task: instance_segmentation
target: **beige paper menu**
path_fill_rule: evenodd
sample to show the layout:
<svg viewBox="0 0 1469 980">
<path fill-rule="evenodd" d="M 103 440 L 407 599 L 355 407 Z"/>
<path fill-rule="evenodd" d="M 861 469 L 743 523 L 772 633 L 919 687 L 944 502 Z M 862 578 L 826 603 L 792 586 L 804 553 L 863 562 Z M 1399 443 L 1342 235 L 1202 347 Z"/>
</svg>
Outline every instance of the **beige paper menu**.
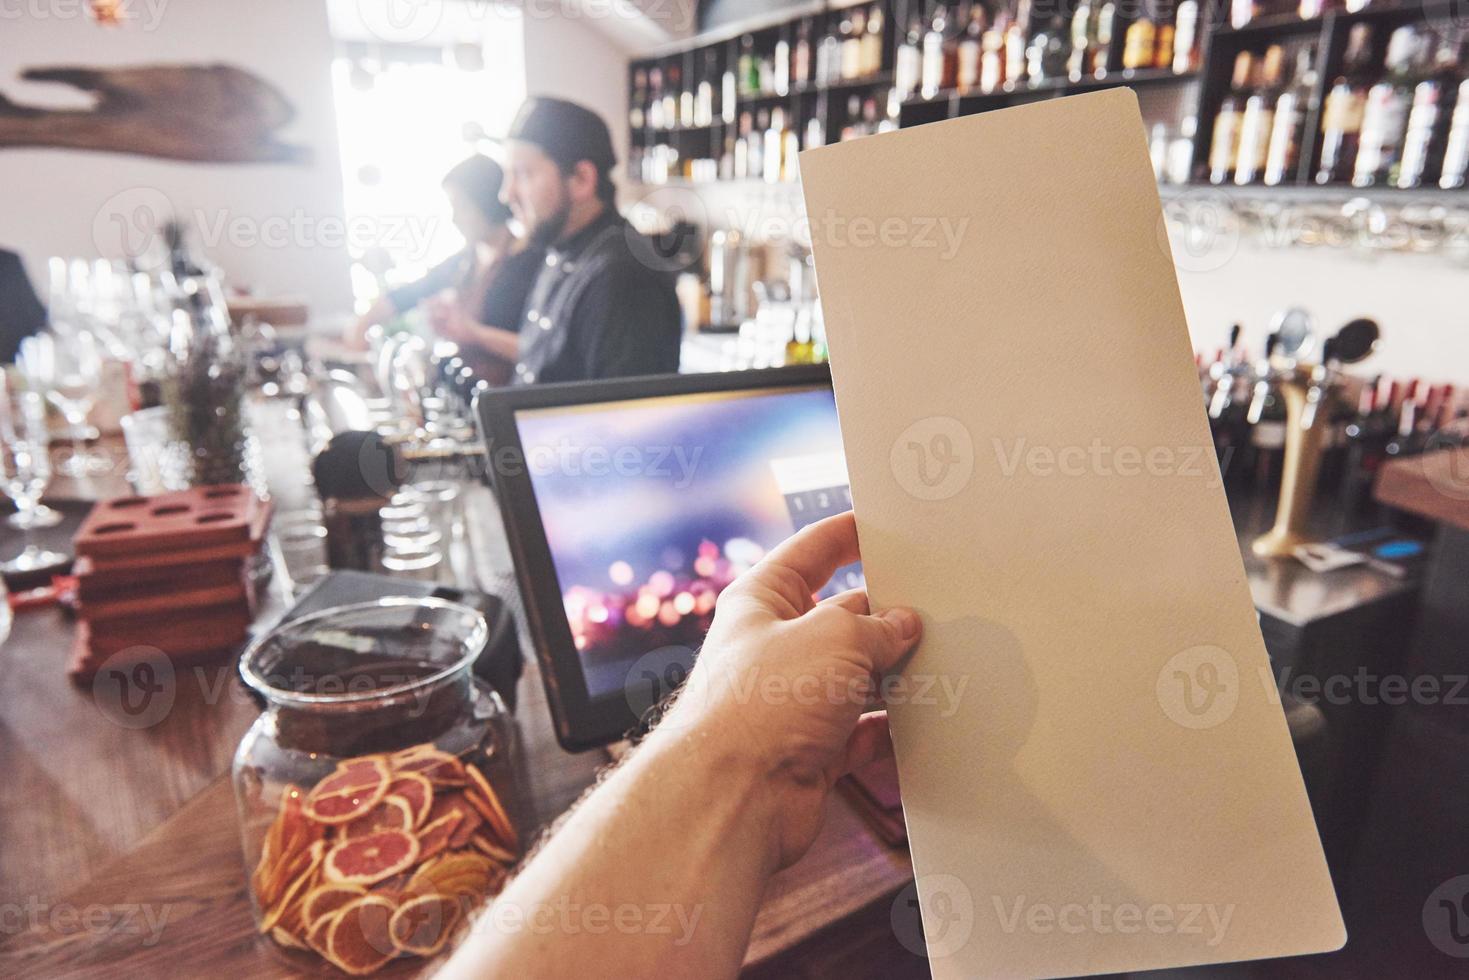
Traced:
<svg viewBox="0 0 1469 980">
<path fill-rule="evenodd" d="M 924 616 L 926 637 L 888 698 L 931 969 L 936 978 L 1075 976 L 1310 953 L 1340 948 L 1346 936 L 1247 586 L 1214 456 L 1136 97 L 1120 89 L 987 113 L 810 151 L 799 158 L 866 577 L 874 608 L 910 604 Z"/>
</svg>

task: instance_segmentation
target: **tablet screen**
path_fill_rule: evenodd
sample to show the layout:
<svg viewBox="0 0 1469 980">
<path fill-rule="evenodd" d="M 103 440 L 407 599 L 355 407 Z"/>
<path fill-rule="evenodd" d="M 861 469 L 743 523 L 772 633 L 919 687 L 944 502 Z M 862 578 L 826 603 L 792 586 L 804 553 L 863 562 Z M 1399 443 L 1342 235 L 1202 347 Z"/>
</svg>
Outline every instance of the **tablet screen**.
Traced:
<svg viewBox="0 0 1469 980">
<path fill-rule="evenodd" d="M 824 385 L 681 395 L 517 411 L 515 416 L 526 466 L 541 518 L 569 624 L 591 698 L 622 694 L 630 667 L 646 653 L 667 648 L 697 648 L 710 624 L 716 596 L 733 579 L 799 527 L 852 507 L 832 390 Z M 822 596 L 862 585 L 860 564 L 840 568 Z"/>
</svg>

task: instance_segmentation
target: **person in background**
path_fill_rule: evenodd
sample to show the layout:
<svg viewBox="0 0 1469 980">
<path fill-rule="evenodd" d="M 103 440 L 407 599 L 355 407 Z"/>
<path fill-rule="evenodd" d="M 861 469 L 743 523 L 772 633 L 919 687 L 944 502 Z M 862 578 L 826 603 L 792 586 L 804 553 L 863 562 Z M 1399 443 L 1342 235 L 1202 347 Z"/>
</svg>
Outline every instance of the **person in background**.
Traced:
<svg viewBox="0 0 1469 980">
<path fill-rule="evenodd" d="M 483 911 L 436 980 L 531 977 L 735 978 L 739 973 L 763 893 L 773 873 L 796 862 L 816 840 L 833 785 L 844 775 L 892 751 L 885 712 L 867 712 L 860 697 L 751 697 L 751 690 L 870 692 L 875 678 L 894 670 L 919 642 L 923 622 L 911 609 L 891 609 L 875 616 L 862 589 L 814 601 L 836 569 L 859 559 L 855 520 L 849 512 L 806 526 L 721 592 L 710 630 L 681 693 L 659 723 L 552 831 L 490 907 Z M 646 913 L 657 907 L 672 912 L 660 928 L 623 928 L 622 909 Z M 601 910 L 606 928 L 588 928 L 580 910 Z"/>
<path fill-rule="evenodd" d="M 30 282 L 20 258 L 15 252 L 0 248 L 0 363 L 13 363 L 22 340 L 43 330 L 47 322 L 47 313 Z"/>
<path fill-rule="evenodd" d="M 672 272 L 664 268 L 651 240 L 634 230 L 616 210 L 615 188 L 609 175 L 616 161 L 607 125 L 595 112 L 561 99 L 534 97 L 522 104 L 504 141 L 505 182 L 500 193 L 533 243 L 546 247 L 543 264 L 519 326 L 519 347 L 513 383 L 559 382 L 677 372 L 681 340 L 681 318 Z"/>
<path fill-rule="evenodd" d="M 429 322 L 436 332 L 459 345 L 463 354 L 482 377 L 499 384 L 506 380 L 519 353 L 515 329 L 519 325 L 527 296 L 542 265 L 542 252 L 516 238 L 509 224 L 511 212 L 500 200 L 504 172 L 493 159 L 475 154 L 454 167 L 444 178 L 443 187 L 451 206 L 452 220 L 467 242 L 465 249 L 433 268 L 420 280 L 389 291 L 356 321 L 347 339 L 354 347 L 364 347 L 367 329 L 419 304 L 426 304 Z"/>
</svg>

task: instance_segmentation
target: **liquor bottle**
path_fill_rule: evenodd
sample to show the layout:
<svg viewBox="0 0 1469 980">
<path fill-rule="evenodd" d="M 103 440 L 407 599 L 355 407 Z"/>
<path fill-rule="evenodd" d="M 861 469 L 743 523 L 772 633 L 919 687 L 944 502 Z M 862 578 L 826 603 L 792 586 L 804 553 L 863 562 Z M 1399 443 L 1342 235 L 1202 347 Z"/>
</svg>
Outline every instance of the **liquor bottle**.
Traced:
<svg viewBox="0 0 1469 980">
<path fill-rule="evenodd" d="M 690 127 L 695 125 L 696 107 L 696 96 L 695 87 L 690 84 L 681 84 L 679 88 L 678 102 L 679 122 L 681 126 Z"/>
<path fill-rule="evenodd" d="M 1021 3 L 1023 8 L 1010 23 L 1005 32 L 1005 76 L 1007 89 L 1018 87 L 1026 77 L 1027 45 L 1026 31 L 1028 23 L 1028 4 Z"/>
<path fill-rule="evenodd" d="M 817 47 L 816 64 L 816 82 L 822 86 L 828 86 L 839 79 L 841 43 L 835 28 L 829 26 Z"/>
<path fill-rule="evenodd" d="M 1383 449 L 1384 462 L 1415 455 L 1420 452 L 1428 437 L 1421 434 L 1419 422 L 1422 412 L 1422 404 L 1415 398 L 1405 398 L 1402 403 L 1398 418 L 1398 424 L 1392 436 Z"/>
<path fill-rule="evenodd" d="M 950 40 L 947 36 L 948 27 L 947 10 L 944 5 L 938 5 L 928 32 L 924 35 L 922 55 L 922 98 L 932 99 L 953 86 L 957 72 L 957 49 L 951 62 L 948 55 Z"/>
<path fill-rule="evenodd" d="M 1277 99 L 1274 114 L 1274 125 L 1270 138 L 1264 174 L 1264 183 L 1271 186 L 1291 182 L 1299 162 L 1307 115 L 1317 80 L 1317 74 L 1314 67 L 1314 49 L 1308 46 L 1299 50 L 1292 84 Z"/>
<path fill-rule="evenodd" d="M 807 123 L 804 139 L 804 148 L 808 149 L 820 147 L 825 145 L 825 131 L 819 115 L 814 113 Z"/>
<path fill-rule="evenodd" d="M 765 159 L 764 134 L 769 127 L 769 112 L 763 109 L 758 113 L 747 137 L 748 151 L 748 176 L 753 179 L 759 179 L 763 177 L 763 172 Z"/>
<path fill-rule="evenodd" d="M 640 129 L 644 126 L 645 118 L 645 106 L 647 98 L 647 74 L 644 68 L 639 68 L 634 71 L 633 90 L 629 103 L 629 124 L 632 129 Z"/>
<path fill-rule="evenodd" d="M 741 37 L 737 71 L 739 87 L 742 94 L 754 94 L 758 89 L 759 70 L 754 50 L 754 38 L 748 34 Z"/>
<path fill-rule="evenodd" d="M 1175 17 L 1175 32 L 1172 68 L 1175 73 L 1182 74 L 1196 71 L 1198 66 L 1199 8 L 1197 0 L 1184 0 L 1178 5 Z"/>
<path fill-rule="evenodd" d="M 1371 56 L 1371 28 L 1366 24 L 1355 24 L 1350 30 L 1343 62 L 1343 73 L 1335 81 L 1325 100 L 1322 115 L 1322 144 L 1320 161 L 1315 179 L 1317 184 L 1330 184 L 1348 181 L 1354 171 L 1367 95 L 1367 78 Z"/>
<path fill-rule="evenodd" d="M 664 89 L 662 111 L 665 127 L 674 128 L 680 125 L 679 116 L 679 106 L 681 87 L 681 70 L 675 65 L 668 68 L 664 76 Z"/>
<path fill-rule="evenodd" d="M 1091 0 L 1080 0 L 1076 7 L 1071 21 L 1070 34 L 1070 44 L 1071 48 L 1067 64 L 1067 75 L 1073 81 L 1079 81 L 1089 65 L 1089 56 L 1092 40 L 1093 18 Z"/>
<path fill-rule="evenodd" d="M 1229 5 L 1230 13 L 1230 26 L 1237 30 L 1244 28 L 1258 15 L 1259 11 L 1257 0 L 1231 0 Z"/>
<path fill-rule="evenodd" d="M 772 110 L 769 121 L 769 125 L 763 136 L 762 142 L 763 156 L 762 175 L 766 183 L 776 183 L 782 180 L 782 154 L 785 144 L 784 110 L 778 107 Z"/>
<path fill-rule="evenodd" d="M 894 89 L 896 100 L 900 103 L 912 98 L 917 90 L 921 81 L 922 69 L 922 35 L 920 23 L 916 18 L 911 24 L 906 38 L 897 51 L 895 63 L 895 80 Z"/>
<path fill-rule="evenodd" d="M 979 83 L 982 48 L 982 39 L 985 32 L 985 15 L 983 6 L 977 3 L 970 8 L 970 14 L 963 38 L 958 43 L 957 54 L 956 87 L 961 94 L 966 94 L 977 88 Z"/>
<path fill-rule="evenodd" d="M 1225 97 L 1215 118 L 1208 160 L 1210 182 L 1217 185 L 1232 181 L 1239 151 L 1242 116 L 1240 100 L 1253 75 L 1253 55 L 1249 52 L 1240 52 L 1236 58 L 1230 91 Z"/>
<path fill-rule="evenodd" d="M 1389 40 L 1385 66 L 1387 73 L 1385 78 L 1369 90 L 1362 125 L 1360 143 L 1352 180 L 1354 186 L 1362 187 L 1386 183 L 1391 170 L 1401 155 L 1409 110 L 1413 94 L 1413 72 L 1421 47 L 1419 35 L 1412 27 L 1403 27 L 1394 31 Z"/>
<path fill-rule="evenodd" d="M 1197 130 L 1197 116 L 1190 115 L 1181 120 L 1179 132 L 1170 145 L 1166 172 L 1167 180 L 1173 184 L 1183 185 L 1190 182 L 1194 149 L 1194 140 Z"/>
<path fill-rule="evenodd" d="M 881 5 L 873 5 L 866 17 L 866 29 L 861 41 L 860 76 L 866 78 L 880 73 L 883 68 L 884 29 L 885 23 L 883 11 Z"/>
<path fill-rule="evenodd" d="M 840 76 L 844 81 L 858 78 L 861 74 L 863 38 L 865 34 L 865 14 L 859 7 L 842 21 L 841 28 L 842 39 L 840 61 Z"/>
<path fill-rule="evenodd" d="M 1110 0 L 1101 6 L 1098 16 L 1091 68 L 1092 74 L 1098 78 L 1104 77 L 1109 69 L 1111 49 L 1116 22 L 1116 4 Z"/>
<path fill-rule="evenodd" d="M 648 126 L 652 129 L 657 130 L 663 128 L 661 83 L 662 79 L 661 70 L 657 67 L 653 67 L 649 72 L 648 106 L 646 116 Z"/>
<path fill-rule="evenodd" d="M 713 124 L 714 110 L 714 96 L 712 79 L 714 74 L 714 56 L 712 51 L 706 51 L 705 56 L 705 66 L 701 79 L 698 84 L 694 110 L 694 126 L 709 126 Z"/>
<path fill-rule="evenodd" d="M 721 88 L 720 104 L 722 121 L 727 125 L 732 125 L 736 122 L 737 102 L 737 84 L 736 73 L 731 70 L 726 70 L 723 76 Z"/>
<path fill-rule="evenodd" d="M 1066 75 L 1066 62 L 1069 45 L 1064 19 L 1058 15 L 1054 17 L 1048 26 L 1037 32 L 1031 43 L 1028 69 L 1030 85 L 1035 86 L 1043 82 L 1064 79 Z"/>
<path fill-rule="evenodd" d="M 802 20 L 798 33 L 798 38 L 792 52 L 791 67 L 790 71 L 792 82 L 799 87 L 809 84 L 811 80 L 812 56 L 812 49 L 810 37 L 810 21 Z"/>
<path fill-rule="evenodd" d="M 1171 21 L 1160 21 L 1156 26 L 1155 33 L 1156 37 L 1155 48 L 1149 67 L 1160 69 L 1170 69 L 1174 58 L 1175 36 L 1175 24 Z"/>
<path fill-rule="evenodd" d="M 981 67 L 979 86 L 981 92 L 988 94 L 999 90 L 1005 81 L 1005 61 L 1004 54 L 1005 40 L 1006 14 L 1002 14 L 991 28 L 984 33 L 982 40 Z"/>
<path fill-rule="evenodd" d="M 772 87 L 775 94 L 784 97 L 790 92 L 790 82 L 791 52 L 789 42 L 782 36 L 777 41 L 774 47 L 772 62 Z"/>
<path fill-rule="evenodd" d="M 1417 85 L 1408 117 L 1401 160 L 1392 180 L 1394 186 L 1404 189 L 1412 189 L 1435 181 L 1440 175 L 1444 160 L 1449 128 L 1449 117 L 1444 101 L 1453 90 L 1457 67 L 1453 45 L 1446 43 L 1440 46 L 1431 74 Z"/>
<path fill-rule="evenodd" d="M 1240 135 L 1235 167 L 1234 182 L 1241 186 L 1256 182 L 1262 175 L 1265 168 L 1274 119 L 1274 108 L 1277 100 L 1283 60 L 1283 48 L 1279 45 L 1270 45 L 1265 54 L 1258 87 L 1246 100 L 1239 127 Z"/>
<path fill-rule="evenodd" d="M 1444 189 L 1456 189 L 1464 187 L 1469 176 L 1469 78 L 1459 84 L 1456 105 L 1453 112 L 1445 147 L 1444 163 L 1438 185 Z"/>
<path fill-rule="evenodd" d="M 1124 70 L 1131 71 L 1152 66 L 1156 40 L 1156 30 L 1154 22 L 1144 14 L 1135 19 L 1128 28 L 1124 38 L 1122 62 Z"/>
</svg>

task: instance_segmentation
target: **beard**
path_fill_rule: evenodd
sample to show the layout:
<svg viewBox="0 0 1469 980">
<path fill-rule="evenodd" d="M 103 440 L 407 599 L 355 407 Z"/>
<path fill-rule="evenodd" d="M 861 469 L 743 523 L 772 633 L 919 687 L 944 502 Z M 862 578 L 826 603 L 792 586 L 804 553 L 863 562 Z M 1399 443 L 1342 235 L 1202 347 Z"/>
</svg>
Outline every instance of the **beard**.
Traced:
<svg viewBox="0 0 1469 980">
<path fill-rule="evenodd" d="M 561 236 L 568 222 L 571 209 L 570 195 L 563 184 L 559 205 L 553 212 L 544 219 L 536 223 L 529 233 L 529 241 L 534 247 L 545 248 L 555 243 Z"/>
</svg>

